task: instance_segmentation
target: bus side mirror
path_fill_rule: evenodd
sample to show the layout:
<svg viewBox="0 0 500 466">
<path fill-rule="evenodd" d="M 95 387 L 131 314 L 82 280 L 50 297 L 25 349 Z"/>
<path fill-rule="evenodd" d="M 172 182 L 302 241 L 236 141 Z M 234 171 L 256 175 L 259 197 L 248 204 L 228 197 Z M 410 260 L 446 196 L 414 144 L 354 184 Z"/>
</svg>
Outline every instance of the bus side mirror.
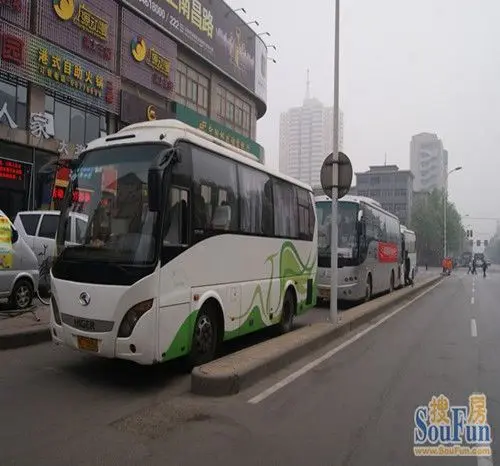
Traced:
<svg viewBox="0 0 500 466">
<path fill-rule="evenodd" d="M 158 212 L 161 210 L 162 190 L 162 170 L 157 167 L 151 167 L 148 172 L 148 207 L 151 212 Z"/>
</svg>

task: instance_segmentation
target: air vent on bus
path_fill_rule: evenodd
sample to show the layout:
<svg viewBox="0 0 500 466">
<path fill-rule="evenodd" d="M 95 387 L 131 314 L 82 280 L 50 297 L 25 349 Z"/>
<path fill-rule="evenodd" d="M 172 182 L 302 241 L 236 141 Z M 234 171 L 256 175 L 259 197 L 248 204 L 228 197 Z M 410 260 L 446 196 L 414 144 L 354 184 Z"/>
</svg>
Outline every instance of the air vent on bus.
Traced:
<svg viewBox="0 0 500 466">
<path fill-rule="evenodd" d="M 105 141 L 107 142 L 121 140 L 127 139 L 131 139 L 137 137 L 133 134 L 130 135 L 116 136 L 107 137 Z"/>
</svg>

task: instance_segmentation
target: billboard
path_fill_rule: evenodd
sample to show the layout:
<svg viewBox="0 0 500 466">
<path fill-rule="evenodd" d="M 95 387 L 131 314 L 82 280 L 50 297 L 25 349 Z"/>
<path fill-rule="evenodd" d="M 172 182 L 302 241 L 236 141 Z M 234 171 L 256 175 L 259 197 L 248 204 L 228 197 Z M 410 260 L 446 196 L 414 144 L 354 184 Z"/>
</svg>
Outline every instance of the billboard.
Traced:
<svg viewBox="0 0 500 466">
<path fill-rule="evenodd" d="M 28 30 L 30 29 L 31 0 L 0 0 L 0 18 L 8 21 L 11 23 Z"/>
<path fill-rule="evenodd" d="M 37 34 L 42 37 L 94 62 L 98 65 L 113 71 L 116 69 L 117 26 L 119 24 L 118 7 L 114 0 L 38 0 Z"/>
<path fill-rule="evenodd" d="M 252 92 L 255 90 L 255 34 L 251 28 L 245 24 L 233 10 L 221 0 L 124 0 L 124 3 L 129 5 L 149 20 L 157 25 L 173 37 L 200 55 L 223 72 Z"/>
<path fill-rule="evenodd" d="M 267 51 L 267 47 L 263 40 L 259 36 L 255 36 L 255 87 L 254 91 L 257 96 L 266 103 L 267 100 L 267 68 L 268 62 Z"/>
<path fill-rule="evenodd" d="M 119 114 L 119 93 L 121 82 L 119 77 L 57 46 L 36 37 L 30 36 L 27 57 L 27 63 L 30 80 L 39 85 L 75 99 L 81 102 L 115 114 Z"/>
<path fill-rule="evenodd" d="M 177 44 L 158 30 L 152 27 L 136 15 L 124 9 L 122 15 L 121 58 L 121 75 L 130 80 L 165 97 L 173 95 L 177 56 Z"/>
</svg>

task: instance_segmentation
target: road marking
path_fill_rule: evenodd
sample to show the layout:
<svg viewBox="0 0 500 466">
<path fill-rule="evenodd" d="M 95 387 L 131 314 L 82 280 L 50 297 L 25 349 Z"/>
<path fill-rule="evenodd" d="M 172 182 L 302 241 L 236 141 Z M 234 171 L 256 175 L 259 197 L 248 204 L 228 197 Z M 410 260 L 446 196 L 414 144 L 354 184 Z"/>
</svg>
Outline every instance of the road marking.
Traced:
<svg viewBox="0 0 500 466">
<path fill-rule="evenodd" d="M 477 337 L 477 326 L 475 318 L 471 319 L 471 336 L 473 337 Z"/>
<path fill-rule="evenodd" d="M 493 466 L 493 461 L 492 457 L 486 457 L 482 456 L 484 457 L 477 457 L 477 462 L 478 466 Z"/>
<path fill-rule="evenodd" d="M 428 293 L 441 284 L 441 281 L 440 281 L 408 302 L 384 317 L 374 324 L 356 334 L 348 340 L 314 360 L 304 366 L 249 400 L 248 403 L 253 404 L 257 404 L 291 383 L 300 377 L 332 357 L 339 352 L 375 329 L 394 316 L 403 310 Z"/>
<path fill-rule="evenodd" d="M 471 298 L 471 304 L 474 304 L 475 303 L 475 299 L 473 295 Z"/>
</svg>

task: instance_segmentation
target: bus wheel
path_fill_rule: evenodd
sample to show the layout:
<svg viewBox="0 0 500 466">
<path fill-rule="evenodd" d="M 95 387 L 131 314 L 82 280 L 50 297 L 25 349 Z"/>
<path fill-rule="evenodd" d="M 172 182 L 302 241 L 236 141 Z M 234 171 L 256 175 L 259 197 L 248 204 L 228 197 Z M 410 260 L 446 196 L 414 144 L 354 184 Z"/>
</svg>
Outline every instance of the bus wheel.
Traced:
<svg viewBox="0 0 500 466">
<path fill-rule="evenodd" d="M 365 302 L 369 302 L 372 298 L 372 282 L 371 277 L 372 276 L 368 275 L 366 283 L 365 296 Z"/>
<path fill-rule="evenodd" d="M 278 325 L 278 329 L 281 334 L 290 332 L 293 328 L 293 321 L 295 316 L 296 310 L 295 300 L 291 291 L 289 289 L 286 293 L 283 303 L 281 319 Z"/>
<path fill-rule="evenodd" d="M 219 331 L 216 313 L 212 307 L 204 305 L 198 314 L 195 325 L 189 360 L 190 365 L 194 367 L 207 363 L 214 359 L 217 353 L 219 337 Z"/>
<path fill-rule="evenodd" d="M 392 293 L 394 291 L 395 287 L 395 280 L 394 271 L 391 271 L 390 282 L 389 292 Z"/>
</svg>

